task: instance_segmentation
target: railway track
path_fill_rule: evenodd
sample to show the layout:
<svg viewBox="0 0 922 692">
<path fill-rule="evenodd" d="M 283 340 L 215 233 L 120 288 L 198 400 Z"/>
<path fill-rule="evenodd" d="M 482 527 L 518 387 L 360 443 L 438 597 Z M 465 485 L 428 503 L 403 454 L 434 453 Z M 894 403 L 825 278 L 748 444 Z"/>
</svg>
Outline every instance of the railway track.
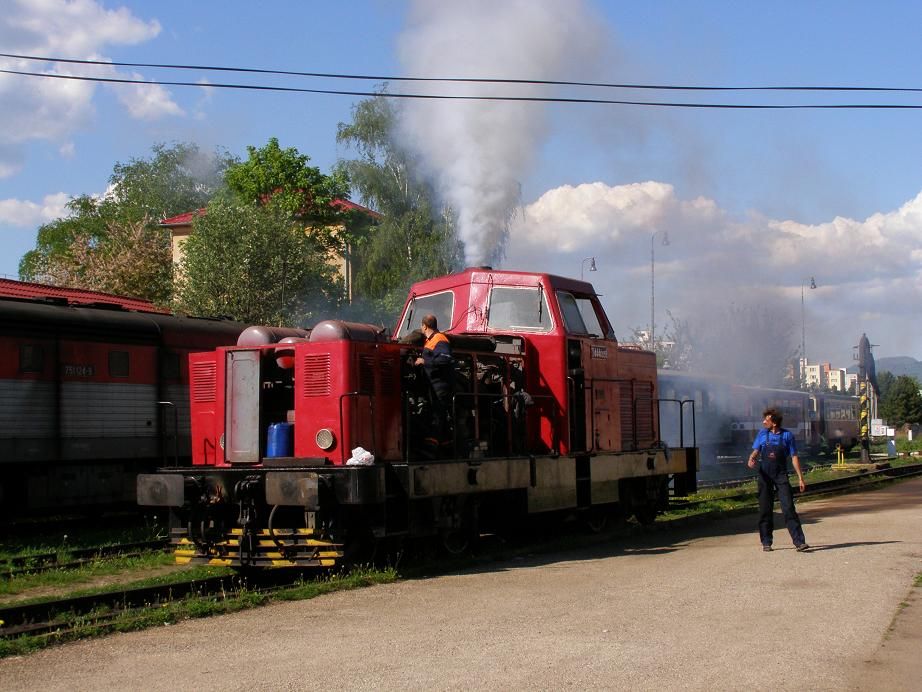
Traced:
<svg viewBox="0 0 922 692">
<path fill-rule="evenodd" d="M 90 627 L 100 630 L 112 629 L 119 619 L 129 615 L 192 597 L 205 598 L 218 596 L 226 598 L 242 592 L 267 593 L 295 584 L 301 576 L 275 572 L 256 576 L 227 575 L 161 585 L 131 588 L 98 594 L 62 598 L 35 603 L 0 608 L 0 639 L 9 639 L 21 636 L 60 636 L 78 627 Z"/>
<path fill-rule="evenodd" d="M 26 574 L 34 574 L 54 570 L 75 569 L 102 559 L 114 557 L 137 557 L 146 553 L 168 549 L 169 545 L 167 539 L 161 540 L 145 541 L 52 552 L 13 557 L 0 560 L 0 577 L 7 580 Z"/>
</svg>

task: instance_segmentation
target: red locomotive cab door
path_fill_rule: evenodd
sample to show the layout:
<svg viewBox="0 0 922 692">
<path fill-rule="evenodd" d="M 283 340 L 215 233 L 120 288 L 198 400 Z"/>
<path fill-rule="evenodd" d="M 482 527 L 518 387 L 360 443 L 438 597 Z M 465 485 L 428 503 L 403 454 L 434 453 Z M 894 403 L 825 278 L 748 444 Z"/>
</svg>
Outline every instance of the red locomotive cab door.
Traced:
<svg viewBox="0 0 922 692">
<path fill-rule="evenodd" d="M 226 352 L 226 408 L 224 448 L 227 461 L 231 463 L 258 463 L 260 459 L 260 351 L 251 350 Z"/>
</svg>

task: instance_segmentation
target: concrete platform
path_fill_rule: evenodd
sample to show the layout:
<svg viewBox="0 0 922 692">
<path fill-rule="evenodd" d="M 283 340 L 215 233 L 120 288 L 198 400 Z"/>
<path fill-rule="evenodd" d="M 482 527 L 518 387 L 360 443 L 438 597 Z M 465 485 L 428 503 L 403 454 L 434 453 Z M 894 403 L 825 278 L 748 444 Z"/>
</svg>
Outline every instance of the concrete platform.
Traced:
<svg viewBox="0 0 922 692">
<path fill-rule="evenodd" d="M 754 514 L 667 531 L 658 530 L 600 547 L 515 560 L 464 573 L 403 582 L 145 631 L 72 644 L 26 657 L 0 661 L 0 677 L 7 689 L 78 690 L 142 689 L 147 690 L 451 689 L 812 690 L 917 690 L 922 679 L 922 657 L 916 644 L 922 618 L 914 577 L 922 571 L 922 479 L 913 479 L 878 490 L 799 504 L 811 553 L 795 553 L 784 530 L 776 533 L 775 552 L 761 552 Z"/>
</svg>

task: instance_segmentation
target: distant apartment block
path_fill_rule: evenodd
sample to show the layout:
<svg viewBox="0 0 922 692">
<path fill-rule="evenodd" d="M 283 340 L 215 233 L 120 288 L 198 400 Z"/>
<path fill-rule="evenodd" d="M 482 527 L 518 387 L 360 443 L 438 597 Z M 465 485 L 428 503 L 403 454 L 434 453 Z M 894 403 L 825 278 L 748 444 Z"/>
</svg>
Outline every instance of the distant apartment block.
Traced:
<svg viewBox="0 0 922 692">
<path fill-rule="evenodd" d="M 812 364 L 806 363 L 804 370 L 804 382 L 807 388 L 815 387 L 818 388 L 822 380 L 822 366 L 819 364 Z"/>
<path fill-rule="evenodd" d="M 801 359 L 800 364 L 803 381 L 807 388 L 823 389 L 845 393 L 857 380 L 857 374 L 848 374 L 845 368 L 833 368 L 829 362 L 812 364 Z"/>
<path fill-rule="evenodd" d="M 843 368 L 830 368 L 826 373 L 826 386 L 831 391 L 844 392 L 847 390 L 846 375 L 846 370 Z"/>
</svg>

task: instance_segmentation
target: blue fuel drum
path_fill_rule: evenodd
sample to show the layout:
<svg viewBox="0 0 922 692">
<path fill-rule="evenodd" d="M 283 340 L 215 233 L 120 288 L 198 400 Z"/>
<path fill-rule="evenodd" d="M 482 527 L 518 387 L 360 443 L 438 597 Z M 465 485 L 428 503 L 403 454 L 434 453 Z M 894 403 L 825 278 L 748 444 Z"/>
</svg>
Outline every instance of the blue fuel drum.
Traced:
<svg viewBox="0 0 922 692">
<path fill-rule="evenodd" d="M 289 457 L 293 455 L 293 424 L 285 422 L 269 424 L 268 431 L 267 448 L 266 457 Z"/>
</svg>

